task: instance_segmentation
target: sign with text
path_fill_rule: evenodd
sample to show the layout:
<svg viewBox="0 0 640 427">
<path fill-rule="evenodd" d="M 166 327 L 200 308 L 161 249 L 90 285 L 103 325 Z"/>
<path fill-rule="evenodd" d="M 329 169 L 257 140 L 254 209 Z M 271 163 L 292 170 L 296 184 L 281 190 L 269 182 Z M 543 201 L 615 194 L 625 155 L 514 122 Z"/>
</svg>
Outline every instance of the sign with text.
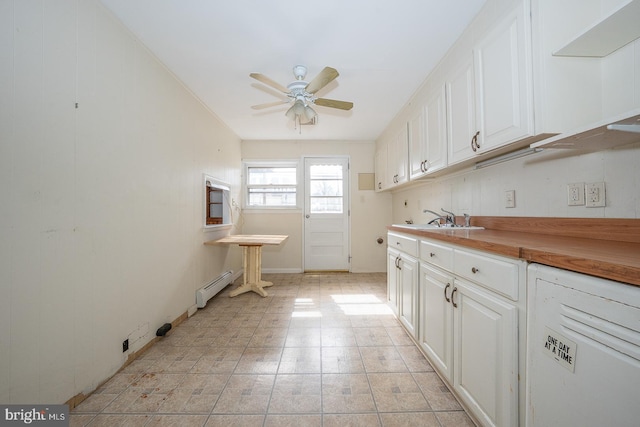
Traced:
<svg viewBox="0 0 640 427">
<path fill-rule="evenodd" d="M 41 404 L 31 405 L 27 404 L 25 405 L 0 405 L 0 427 L 11 426 L 25 426 L 23 425 L 50 427 L 69 427 L 69 406 L 57 404 L 55 405 L 45 405 Z"/>
<path fill-rule="evenodd" d="M 575 372 L 575 363 L 577 346 L 576 343 L 559 333 L 545 326 L 543 349 L 543 353 L 550 357 L 556 361 L 571 372 Z"/>
</svg>

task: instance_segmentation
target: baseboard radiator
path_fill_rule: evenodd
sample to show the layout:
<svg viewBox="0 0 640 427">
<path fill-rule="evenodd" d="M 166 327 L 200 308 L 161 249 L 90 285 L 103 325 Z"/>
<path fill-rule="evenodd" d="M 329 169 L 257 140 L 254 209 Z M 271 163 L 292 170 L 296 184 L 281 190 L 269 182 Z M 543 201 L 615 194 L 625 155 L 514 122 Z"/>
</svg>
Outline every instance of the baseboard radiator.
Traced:
<svg viewBox="0 0 640 427">
<path fill-rule="evenodd" d="M 208 300 L 214 296 L 230 283 L 233 279 L 233 270 L 228 270 L 216 278 L 211 282 L 202 288 L 196 291 L 196 304 L 198 308 L 204 308 Z"/>
</svg>

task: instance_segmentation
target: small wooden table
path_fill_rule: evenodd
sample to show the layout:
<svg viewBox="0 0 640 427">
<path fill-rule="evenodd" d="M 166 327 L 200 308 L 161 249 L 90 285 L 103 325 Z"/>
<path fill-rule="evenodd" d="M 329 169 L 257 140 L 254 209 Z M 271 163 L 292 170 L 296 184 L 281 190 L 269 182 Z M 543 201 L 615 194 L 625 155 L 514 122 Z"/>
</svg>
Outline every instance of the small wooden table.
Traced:
<svg viewBox="0 0 640 427">
<path fill-rule="evenodd" d="M 272 286 L 273 282 L 263 281 L 261 278 L 261 254 L 263 245 L 278 245 L 285 241 L 288 237 L 287 235 L 231 235 L 220 239 L 205 242 L 204 245 L 231 244 L 237 244 L 243 248 L 243 265 L 244 269 L 243 280 L 243 284 L 230 293 L 230 298 L 251 291 L 255 292 L 264 297 L 268 296 L 267 292 L 262 288 Z"/>
</svg>

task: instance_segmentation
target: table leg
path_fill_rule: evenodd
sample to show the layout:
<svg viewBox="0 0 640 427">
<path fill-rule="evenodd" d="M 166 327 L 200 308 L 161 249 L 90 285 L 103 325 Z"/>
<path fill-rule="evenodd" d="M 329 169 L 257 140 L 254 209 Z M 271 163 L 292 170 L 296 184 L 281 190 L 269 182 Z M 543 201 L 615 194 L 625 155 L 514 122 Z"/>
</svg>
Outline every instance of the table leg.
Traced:
<svg viewBox="0 0 640 427">
<path fill-rule="evenodd" d="M 274 285 L 272 282 L 264 281 L 261 278 L 261 253 L 262 245 L 241 245 L 243 248 L 243 260 L 244 270 L 243 285 L 242 285 L 230 293 L 230 297 L 234 297 L 241 294 L 251 291 L 255 292 L 264 297 L 268 296 L 267 292 L 262 288 Z"/>
</svg>

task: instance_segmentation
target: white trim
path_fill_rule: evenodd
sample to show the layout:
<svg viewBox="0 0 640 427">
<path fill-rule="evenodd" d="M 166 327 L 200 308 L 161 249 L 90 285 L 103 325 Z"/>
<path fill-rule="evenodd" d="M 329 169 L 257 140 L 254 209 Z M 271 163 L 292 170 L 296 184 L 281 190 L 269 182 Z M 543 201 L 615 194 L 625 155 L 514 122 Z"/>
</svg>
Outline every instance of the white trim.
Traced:
<svg viewBox="0 0 640 427">
<path fill-rule="evenodd" d="M 301 205 L 302 201 L 301 195 L 303 190 L 302 183 L 303 178 L 300 166 L 300 160 L 291 159 L 287 160 L 280 159 L 278 160 L 251 160 L 245 159 L 242 164 L 243 169 L 242 180 L 242 207 L 246 213 L 260 211 L 266 213 L 270 211 L 275 213 L 285 211 L 294 211 L 302 209 Z M 252 206 L 248 204 L 248 187 L 247 183 L 248 169 L 254 167 L 293 167 L 296 171 L 296 202 L 294 206 Z"/>
<path fill-rule="evenodd" d="M 220 230 L 225 230 L 233 227 L 233 219 L 231 215 L 231 204 L 229 198 L 231 197 L 230 186 L 229 184 L 203 172 L 203 186 L 201 192 L 204 196 L 202 202 L 202 217 L 203 231 L 206 232 Z M 223 204 L 223 224 L 206 224 L 207 213 L 206 196 L 206 190 L 208 185 L 221 189 L 223 192 L 223 199 L 226 193 L 226 204 Z M 224 207 L 225 205 L 227 209 L 225 211 Z"/>
</svg>

